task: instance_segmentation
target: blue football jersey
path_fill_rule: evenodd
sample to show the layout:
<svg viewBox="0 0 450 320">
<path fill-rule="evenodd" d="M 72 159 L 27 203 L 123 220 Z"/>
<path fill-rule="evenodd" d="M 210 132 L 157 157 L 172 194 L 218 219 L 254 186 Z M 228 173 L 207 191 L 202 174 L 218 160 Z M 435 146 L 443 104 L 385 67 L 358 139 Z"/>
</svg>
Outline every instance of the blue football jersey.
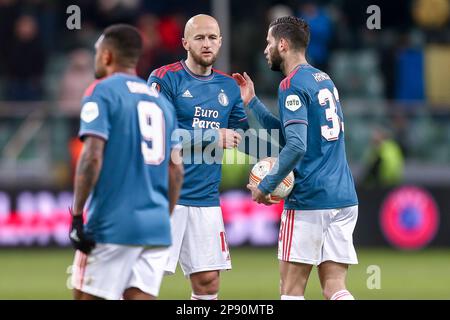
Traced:
<svg viewBox="0 0 450 320">
<path fill-rule="evenodd" d="M 88 213 L 86 231 L 92 234 L 97 242 L 128 245 L 167 246 L 171 245 L 168 191 L 168 170 L 171 148 L 175 146 L 176 141 L 170 138 L 177 125 L 175 111 L 167 99 L 154 90 L 148 87 L 145 81 L 137 77 L 120 73 L 117 73 L 107 78 L 96 82 L 87 90 L 82 102 L 81 121 L 79 134 L 80 138 L 92 135 L 106 139 L 102 168 L 97 182 L 91 194 L 87 207 Z"/>
<path fill-rule="evenodd" d="M 338 91 L 333 82 L 327 74 L 307 64 L 303 64 L 296 67 L 280 84 L 278 94 L 280 119 L 282 123 L 282 131 L 285 136 L 285 127 L 293 123 L 303 123 L 307 125 L 307 150 L 303 158 L 294 169 L 295 179 L 295 187 L 285 202 L 285 209 L 308 210 L 338 208 L 356 205 L 358 202 L 352 175 L 346 159 L 344 136 L 344 118 L 339 99 Z"/>
<path fill-rule="evenodd" d="M 192 73 L 185 64 L 183 60 L 173 64 L 164 66 L 153 71 L 148 80 L 148 84 L 163 93 L 175 107 L 179 128 L 189 131 L 193 135 L 213 129 L 227 128 L 248 130 L 247 117 L 243 107 L 239 88 L 235 81 L 232 77 L 214 69 L 210 76 L 199 76 Z M 178 203 L 182 205 L 203 207 L 204 206 L 219 206 L 219 186 L 221 179 L 221 162 L 209 163 L 199 163 L 197 156 L 204 150 L 205 144 L 200 150 L 192 148 L 189 152 L 191 158 L 184 165 L 185 172 L 184 181 Z"/>
</svg>

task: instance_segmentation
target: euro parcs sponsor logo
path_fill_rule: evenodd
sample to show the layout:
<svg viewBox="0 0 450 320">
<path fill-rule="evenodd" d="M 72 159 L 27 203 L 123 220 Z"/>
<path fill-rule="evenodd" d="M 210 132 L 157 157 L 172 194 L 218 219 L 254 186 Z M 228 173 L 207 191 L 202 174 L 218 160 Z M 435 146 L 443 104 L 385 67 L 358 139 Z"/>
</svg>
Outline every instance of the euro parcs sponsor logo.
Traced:
<svg viewBox="0 0 450 320">
<path fill-rule="evenodd" d="M 401 249 L 419 249 L 430 243 L 434 238 L 437 232 L 439 225 L 439 211 L 435 201 L 431 195 L 424 189 L 412 186 L 405 186 L 393 190 L 386 198 L 381 207 L 380 218 L 381 229 L 388 242 L 394 246 Z"/>
</svg>

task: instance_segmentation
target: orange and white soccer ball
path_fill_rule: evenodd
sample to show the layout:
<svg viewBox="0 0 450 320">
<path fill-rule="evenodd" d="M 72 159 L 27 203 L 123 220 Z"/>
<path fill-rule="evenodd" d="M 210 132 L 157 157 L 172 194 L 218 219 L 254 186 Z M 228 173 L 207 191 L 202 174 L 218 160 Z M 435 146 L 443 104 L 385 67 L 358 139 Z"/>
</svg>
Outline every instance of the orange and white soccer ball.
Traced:
<svg viewBox="0 0 450 320">
<path fill-rule="evenodd" d="M 263 179 L 272 169 L 276 162 L 277 158 L 272 157 L 268 157 L 261 160 L 254 165 L 250 173 L 249 179 L 249 183 L 253 185 L 258 185 Z M 288 196 L 292 190 L 294 185 L 294 175 L 292 171 L 291 171 L 270 195 L 272 200 L 280 200 Z"/>
</svg>

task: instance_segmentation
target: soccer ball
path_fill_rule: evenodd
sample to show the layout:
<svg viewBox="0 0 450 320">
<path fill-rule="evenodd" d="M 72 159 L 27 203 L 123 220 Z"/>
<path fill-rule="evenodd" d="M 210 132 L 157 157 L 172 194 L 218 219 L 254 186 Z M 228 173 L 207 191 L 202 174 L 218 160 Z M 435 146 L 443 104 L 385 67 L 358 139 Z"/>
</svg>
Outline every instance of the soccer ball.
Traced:
<svg viewBox="0 0 450 320">
<path fill-rule="evenodd" d="M 254 165 L 250 173 L 249 180 L 250 185 L 258 185 L 262 180 L 270 171 L 276 162 L 277 158 L 272 157 L 268 157 L 261 160 Z M 294 185 L 294 175 L 292 171 L 291 171 L 276 188 L 270 195 L 272 200 L 280 200 L 288 196 L 292 190 Z"/>
</svg>

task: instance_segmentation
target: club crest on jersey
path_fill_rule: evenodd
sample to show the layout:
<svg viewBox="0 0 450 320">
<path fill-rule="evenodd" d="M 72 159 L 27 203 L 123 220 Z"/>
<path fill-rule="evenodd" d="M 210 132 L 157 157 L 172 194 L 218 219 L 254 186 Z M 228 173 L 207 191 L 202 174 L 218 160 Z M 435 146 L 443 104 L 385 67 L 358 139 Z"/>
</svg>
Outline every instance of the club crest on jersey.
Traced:
<svg viewBox="0 0 450 320">
<path fill-rule="evenodd" d="M 221 90 L 221 92 L 218 96 L 218 100 L 221 105 L 224 106 L 228 106 L 229 102 L 229 100 L 227 96 L 223 90 Z"/>
<path fill-rule="evenodd" d="M 295 95 L 288 95 L 285 101 L 285 107 L 290 110 L 292 111 L 296 111 L 298 109 L 302 106 L 299 96 Z"/>
<path fill-rule="evenodd" d="M 93 102 L 88 102 L 84 104 L 81 111 L 81 118 L 84 122 L 89 123 L 96 119 L 99 115 L 99 109 L 97 103 Z"/>
</svg>

